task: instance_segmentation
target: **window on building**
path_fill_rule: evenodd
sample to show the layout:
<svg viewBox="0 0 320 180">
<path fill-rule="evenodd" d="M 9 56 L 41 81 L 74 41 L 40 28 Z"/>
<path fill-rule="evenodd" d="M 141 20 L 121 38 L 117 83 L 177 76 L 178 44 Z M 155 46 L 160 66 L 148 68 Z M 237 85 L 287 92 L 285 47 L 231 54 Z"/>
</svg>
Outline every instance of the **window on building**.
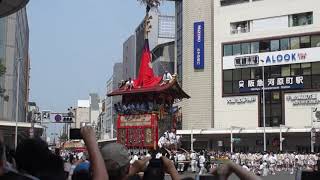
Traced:
<svg viewBox="0 0 320 180">
<path fill-rule="evenodd" d="M 271 47 L 271 51 L 279 51 L 280 49 L 280 44 L 279 40 L 271 40 L 270 43 Z"/>
<path fill-rule="evenodd" d="M 233 44 L 233 55 L 240 55 L 241 53 L 241 44 Z"/>
<path fill-rule="evenodd" d="M 314 62 L 316 63 L 312 63 L 312 74 L 315 75 L 320 75 L 320 62 Z"/>
<path fill-rule="evenodd" d="M 240 92 L 239 89 L 239 80 L 235 81 L 233 81 L 233 92 L 231 93 L 239 93 Z"/>
<path fill-rule="evenodd" d="M 304 75 L 303 78 L 304 89 L 311 89 L 312 87 L 312 77 L 309 75 Z"/>
<path fill-rule="evenodd" d="M 298 37 L 294 37 L 290 38 L 290 41 L 291 49 L 299 49 L 300 47 L 300 38 Z"/>
<path fill-rule="evenodd" d="M 313 13 L 311 12 L 306 12 L 308 13 L 304 13 L 294 14 L 289 16 L 289 26 L 300 26 L 313 24 Z"/>
<path fill-rule="evenodd" d="M 291 76 L 297 76 L 301 75 L 300 66 L 300 64 L 292 64 L 291 67 Z"/>
<path fill-rule="evenodd" d="M 270 41 L 268 40 L 264 40 L 259 42 L 260 52 L 269 52 L 270 50 Z"/>
<path fill-rule="evenodd" d="M 242 71 L 242 80 L 249 80 L 251 76 L 250 68 L 243 68 Z"/>
<path fill-rule="evenodd" d="M 312 88 L 315 89 L 319 89 L 320 87 L 320 75 L 313 75 L 312 78 Z"/>
<path fill-rule="evenodd" d="M 286 50 L 290 49 L 290 42 L 289 38 L 282 38 L 284 39 L 280 39 L 280 49 L 282 50 Z"/>
<path fill-rule="evenodd" d="M 311 37 L 311 47 L 320 47 L 320 35 L 314 35 L 312 36 Z"/>
<path fill-rule="evenodd" d="M 241 69 L 234 69 L 233 72 L 233 80 L 241 80 L 242 79 L 241 76 Z"/>
<path fill-rule="evenodd" d="M 304 36 L 300 37 L 300 48 L 310 48 L 311 47 L 310 36 Z"/>
<path fill-rule="evenodd" d="M 320 62 L 314 62 L 316 63 L 312 63 L 312 88 L 315 89 L 319 89 L 320 87 Z"/>
<path fill-rule="evenodd" d="M 251 78 L 249 79 L 262 79 L 262 68 L 258 67 L 256 68 L 251 68 Z"/>
<path fill-rule="evenodd" d="M 232 80 L 233 76 L 232 74 L 233 70 L 225 70 L 223 73 L 223 80 L 224 78 L 223 85 L 223 89 L 224 93 L 229 94 L 231 94 L 233 91 L 233 82 Z"/>
<path fill-rule="evenodd" d="M 223 73 L 224 77 L 224 81 L 232 81 L 233 75 L 232 74 L 232 70 L 225 70 Z"/>
<path fill-rule="evenodd" d="M 259 42 L 252 42 L 251 45 L 251 53 L 259 53 L 259 48 L 260 50 L 259 46 Z"/>
<path fill-rule="evenodd" d="M 290 74 L 290 65 L 285 65 L 281 67 L 281 76 L 283 77 L 290 76 L 291 72 Z"/>
<path fill-rule="evenodd" d="M 232 56 L 233 54 L 232 49 L 232 45 L 224 45 L 224 56 Z"/>
<path fill-rule="evenodd" d="M 305 63 L 301 64 L 301 74 L 304 75 L 311 75 L 311 63 Z"/>
<path fill-rule="evenodd" d="M 232 94 L 233 90 L 232 84 L 234 83 L 231 81 L 225 81 L 223 85 L 223 90 L 225 94 Z"/>
<path fill-rule="evenodd" d="M 221 7 L 222 6 L 226 6 L 236 4 L 242 3 L 249 2 L 249 0 L 220 0 Z"/>
<path fill-rule="evenodd" d="M 250 22 L 248 21 L 242 21 L 240 22 L 235 22 L 230 24 L 231 32 L 231 34 L 238 34 L 250 32 Z"/>
<path fill-rule="evenodd" d="M 272 67 L 269 66 L 265 66 L 264 68 L 264 72 L 265 78 L 270 77 L 271 77 L 271 72 L 270 68 Z M 262 69 L 262 68 L 261 67 L 261 69 Z"/>
<path fill-rule="evenodd" d="M 281 66 L 271 66 L 270 69 L 270 77 L 280 77 L 281 75 Z"/>
<path fill-rule="evenodd" d="M 250 48 L 250 43 L 242 43 L 241 46 L 241 54 L 250 54 L 251 53 Z"/>
</svg>

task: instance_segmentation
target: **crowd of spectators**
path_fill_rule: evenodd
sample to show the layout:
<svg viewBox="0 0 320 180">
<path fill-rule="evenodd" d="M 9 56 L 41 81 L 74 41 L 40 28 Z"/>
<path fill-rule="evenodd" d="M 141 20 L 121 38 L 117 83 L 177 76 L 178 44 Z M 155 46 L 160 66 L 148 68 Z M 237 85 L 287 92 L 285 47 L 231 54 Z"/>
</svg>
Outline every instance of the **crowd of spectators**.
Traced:
<svg viewBox="0 0 320 180">
<path fill-rule="evenodd" d="M 171 177 L 172 180 L 179 180 L 181 178 L 173 162 L 165 156 L 158 156 L 154 153 L 141 159 L 130 163 L 129 152 L 125 146 L 116 143 L 108 144 L 99 149 L 96 139 L 95 133 L 92 127 L 81 127 L 81 133 L 87 149 L 87 153 L 81 154 L 69 153 L 58 151 L 53 152 L 49 148 L 46 142 L 41 139 L 34 138 L 22 140 L 14 152 L 8 151 L 3 144 L 3 139 L 0 140 L 0 179 L 17 180 L 109 180 L 131 180 L 136 179 L 151 180 L 164 180 L 166 175 Z M 211 174 L 227 179 L 232 172 L 236 173 L 241 179 L 259 179 L 258 177 L 246 172 L 232 162 L 211 171 Z"/>
</svg>

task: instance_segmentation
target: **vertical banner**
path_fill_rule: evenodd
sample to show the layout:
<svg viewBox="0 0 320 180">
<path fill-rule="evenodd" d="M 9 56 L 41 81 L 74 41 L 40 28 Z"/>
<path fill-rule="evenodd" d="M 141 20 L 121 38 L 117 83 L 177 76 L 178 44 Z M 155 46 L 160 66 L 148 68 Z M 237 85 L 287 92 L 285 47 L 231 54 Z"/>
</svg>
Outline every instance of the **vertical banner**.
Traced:
<svg viewBox="0 0 320 180">
<path fill-rule="evenodd" d="M 201 22 L 195 22 L 194 25 L 194 69 L 204 69 L 204 23 L 203 21 Z"/>
</svg>

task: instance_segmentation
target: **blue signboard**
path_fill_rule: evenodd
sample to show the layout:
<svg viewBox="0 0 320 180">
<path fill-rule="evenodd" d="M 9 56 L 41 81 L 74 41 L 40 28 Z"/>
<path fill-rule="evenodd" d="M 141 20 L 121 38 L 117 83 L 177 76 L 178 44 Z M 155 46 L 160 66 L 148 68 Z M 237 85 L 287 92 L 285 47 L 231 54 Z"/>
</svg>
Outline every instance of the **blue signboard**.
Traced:
<svg viewBox="0 0 320 180">
<path fill-rule="evenodd" d="M 239 92 L 241 93 L 245 93 L 258 91 L 262 91 L 264 85 L 265 90 L 268 91 L 276 90 L 295 89 L 304 89 L 303 76 L 297 76 L 295 77 L 286 77 L 270 78 L 266 79 L 266 82 L 264 82 L 260 79 L 256 80 L 243 80 L 239 81 Z"/>
<path fill-rule="evenodd" d="M 194 25 L 194 69 L 204 69 L 204 22 L 195 22 Z"/>
</svg>

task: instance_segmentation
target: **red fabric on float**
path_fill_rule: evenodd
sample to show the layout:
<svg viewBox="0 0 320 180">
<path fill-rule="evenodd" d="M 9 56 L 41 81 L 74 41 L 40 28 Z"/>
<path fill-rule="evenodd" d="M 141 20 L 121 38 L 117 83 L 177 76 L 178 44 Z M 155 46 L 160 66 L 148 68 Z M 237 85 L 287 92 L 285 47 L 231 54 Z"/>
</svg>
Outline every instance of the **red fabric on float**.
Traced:
<svg viewBox="0 0 320 180">
<path fill-rule="evenodd" d="M 151 62 L 151 53 L 149 47 L 149 43 L 147 39 L 145 41 L 143 52 L 141 57 L 141 61 L 140 66 L 138 77 L 135 81 L 134 79 L 134 88 L 139 88 L 143 87 L 143 88 L 147 87 L 151 87 L 155 86 L 159 84 L 162 78 L 162 77 L 155 76 L 153 70 Z"/>
</svg>

